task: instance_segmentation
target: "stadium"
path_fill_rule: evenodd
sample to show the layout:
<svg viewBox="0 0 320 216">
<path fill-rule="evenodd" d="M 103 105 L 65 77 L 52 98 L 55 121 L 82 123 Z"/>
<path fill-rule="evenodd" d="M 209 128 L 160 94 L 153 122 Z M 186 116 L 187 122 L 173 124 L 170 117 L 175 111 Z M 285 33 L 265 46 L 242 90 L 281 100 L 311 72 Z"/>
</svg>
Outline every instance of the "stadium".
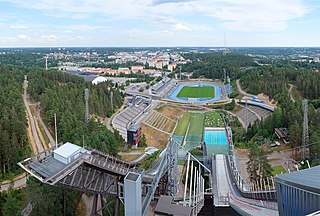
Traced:
<svg viewBox="0 0 320 216">
<path fill-rule="evenodd" d="M 207 82 L 207 83 L 198 82 L 198 83 L 192 82 L 194 83 L 178 83 L 171 89 L 167 95 L 167 98 L 178 102 L 187 103 L 205 103 L 222 100 L 223 95 L 223 86 L 220 84 Z"/>
</svg>

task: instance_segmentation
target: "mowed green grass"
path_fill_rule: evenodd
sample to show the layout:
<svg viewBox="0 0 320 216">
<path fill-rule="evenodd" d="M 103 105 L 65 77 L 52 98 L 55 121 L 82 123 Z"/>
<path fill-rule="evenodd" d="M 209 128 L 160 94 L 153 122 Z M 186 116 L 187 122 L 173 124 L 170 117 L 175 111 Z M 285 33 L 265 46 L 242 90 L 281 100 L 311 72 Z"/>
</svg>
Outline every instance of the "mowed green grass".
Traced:
<svg viewBox="0 0 320 216">
<path fill-rule="evenodd" d="M 175 130 L 174 135 L 180 136 L 184 136 L 188 127 L 188 126 L 190 119 L 190 115 L 192 115 L 188 112 L 185 112 L 182 117 L 178 122 L 178 124 Z"/>
<path fill-rule="evenodd" d="M 217 111 L 212 111 L 205 114 L 205 119 L 204 121 L 205 127 L 224 127 L 223 121 L 221 117 L 219 112 Z"/>
<path fill-rule="evenodd" d="M 190 98 L 213 98 L 215 93 L 214 88 L 215 87 L 209 86 L 184 86 L 178 94 L 177 97 Z"/>
<path fill-rule="evenodd" d="M 273 166 L 272 169 L 272 175 L 276 176 L 275 175 L 283 174 L 287 173 L 287 172 L 282 165 L 277 165 L 279 166 Z"/>
<path fill-rule="evenodd" d="M 190 119 L 190 125 L 189 129 L 188 134 L 198 135 L 202 136 L 203 129 L 204 115 L 205 114 L 199 113 L 192 113 Z"/>
</svg>

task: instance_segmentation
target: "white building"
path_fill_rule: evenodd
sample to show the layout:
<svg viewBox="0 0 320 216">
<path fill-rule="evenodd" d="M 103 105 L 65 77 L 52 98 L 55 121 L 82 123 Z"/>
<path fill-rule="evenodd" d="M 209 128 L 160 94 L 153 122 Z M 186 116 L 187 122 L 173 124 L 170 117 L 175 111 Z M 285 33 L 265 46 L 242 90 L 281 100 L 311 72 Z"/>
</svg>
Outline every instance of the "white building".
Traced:
<svg viewBox="0 0 320 216">
<path fill-rule="evenodd" d="M 57 160 L 65 164 L 69 164 L 70 163 L 80 156 L 83 153 L 87 151 L 81 147 L 71 143 L 68 142 L 53 151 L 53 157 Z"/>
<path fill-rule="evenodd" d="M 95 85 L 96 85 L 100 83 L 108 81 L 109 80 L 105 77 L 100 76 L 96 77 L 96 78 L 92 80 L 92 84 Z"/>
</svg>

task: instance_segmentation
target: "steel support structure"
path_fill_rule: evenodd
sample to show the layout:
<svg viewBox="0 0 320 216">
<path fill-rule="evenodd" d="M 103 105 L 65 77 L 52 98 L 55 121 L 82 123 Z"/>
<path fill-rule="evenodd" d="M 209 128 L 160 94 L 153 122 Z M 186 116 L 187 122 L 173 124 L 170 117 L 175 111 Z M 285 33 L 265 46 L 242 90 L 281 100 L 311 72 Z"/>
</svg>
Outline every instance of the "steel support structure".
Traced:
<svg viewBox="0 0 320 216">
<path fill-rule="evenodd" d="M 178 186 L 178 150 L 179 144 L 172 138 L 170 138 L 170 142 L 167 149 L 168 153 L 167 155 L 168 175 L 168 189 L 167 187 L 168 192 L 171 196 L 175 196 L 177 192 Z"/>
</svg>

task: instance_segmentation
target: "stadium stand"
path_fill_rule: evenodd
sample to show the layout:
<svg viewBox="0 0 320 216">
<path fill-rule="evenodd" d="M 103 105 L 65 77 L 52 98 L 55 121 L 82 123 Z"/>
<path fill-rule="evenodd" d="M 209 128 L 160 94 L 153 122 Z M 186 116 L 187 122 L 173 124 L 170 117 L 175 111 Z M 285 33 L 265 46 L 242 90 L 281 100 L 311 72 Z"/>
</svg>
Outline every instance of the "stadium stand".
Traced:
<svg viewBox="0 0 320 216">
<path fill-rule="evenodd" d="M 272 112 L 266 109 L 261 108 L 261 107 L 250 105 L 248 105 L 248 108 L 254 112 L 262 118 L 260 119 L 265 119 L 267 117 L 272 114 Z"/>
<path fill-rule="evenodd" d="M 118 130 L 121 135 L 124 139 L 125 140 L 127 140 L 127 130 L 130 125 L 134 124 L 136 119 L 142 114 L 148 110 L 150 102 L 150 98 L 138 97 L 133 100 L 133 101 L 130 105 L 130 106 L 125 109 L 113 118 L 112 123 L 113 127 Z"/>
<path fill-rule="evenodd" d="M 243 124 L 243 125 L 246 129 L 249 125 L 250 124 L 252 125 L 255 121 L 260 120 L 262 120 L 266 118 L 272 114 L 272 111 L 265 109 L 264 108 L 252 105 L 247 105 L 247 106 L 240 110 L 237 114 L 238 117 Z"/>
<path fill-rule="evenodd" d="M 252 125 L 255 121 L 259 120 L 255 113 L 251 110 L 248 108 L 245 107 L 242 109 L 236 114 L 241 122 L 244 124 L 244 128 L 249 128 L 247 127 L 251 124 Z"/>
</svg>

